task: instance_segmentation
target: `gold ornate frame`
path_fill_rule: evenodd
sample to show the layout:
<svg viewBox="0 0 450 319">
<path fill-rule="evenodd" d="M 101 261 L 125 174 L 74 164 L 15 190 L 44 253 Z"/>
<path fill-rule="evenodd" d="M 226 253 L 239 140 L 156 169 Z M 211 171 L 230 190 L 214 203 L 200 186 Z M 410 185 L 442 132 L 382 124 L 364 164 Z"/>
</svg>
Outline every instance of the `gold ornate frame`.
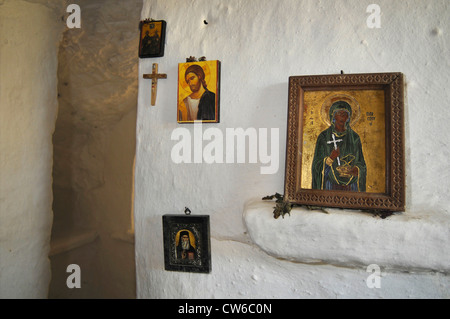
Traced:
<svg viewBox="0 0 450 319">
<path fill-rule="evenodd" d="M 373 74 L 349 74 L 306 76 L 293 76 L 289 78 L 289 90 L 287 136 L 286 163 L 284 200 L 294 204 L 355 209 L 377 211 L 405 211 L 405 179 L 404 156 L 404 85 L 402 73 L 375 73 Z M 311 189 L 302 185 L 302 169 L 307 170 L 306 166 L 302 168 L 302 158 L 303 154 L 305 118 L 304 113 L 307 107 L 304 99 L 307 92 L 361 92 L 361 90 L 381 90 L 384 94 L 384 132 L 380 136 L 385 146 L 385 162 L 383 167 L 385 184 L 382 192 L 363 192 Z M 315 137 L 310 137 L 311 141 Z M 307 137 L 308 131 L 305 131 Z"/>
</svg>

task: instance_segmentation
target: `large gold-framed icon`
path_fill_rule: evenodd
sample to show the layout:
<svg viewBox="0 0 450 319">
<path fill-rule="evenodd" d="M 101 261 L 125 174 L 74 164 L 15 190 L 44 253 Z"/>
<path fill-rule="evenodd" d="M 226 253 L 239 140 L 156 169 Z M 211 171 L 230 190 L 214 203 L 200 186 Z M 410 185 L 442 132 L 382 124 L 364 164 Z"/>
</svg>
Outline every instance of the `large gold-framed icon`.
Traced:
<svg viewBox="0 0 450 319">
<path fill-rule="evenodd" d="M 289 99 L 285 185 L 285 200 L 292 203 L 319 206 L 392 211 L 405 211 L 404 168 L 403 75 L 399 73 L 377 73 L 375 74 L 350 74 L 307 76 L 294 76 L 289 78 Z"/>
</svg>

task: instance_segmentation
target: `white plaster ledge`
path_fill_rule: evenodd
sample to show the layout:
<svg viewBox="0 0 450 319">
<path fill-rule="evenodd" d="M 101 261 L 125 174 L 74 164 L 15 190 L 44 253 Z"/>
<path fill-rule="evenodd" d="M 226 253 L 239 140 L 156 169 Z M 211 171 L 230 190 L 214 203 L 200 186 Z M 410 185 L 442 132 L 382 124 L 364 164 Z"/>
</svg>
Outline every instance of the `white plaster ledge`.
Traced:
<svg viewBox="0 0 450 319">
<path fill-rule="evenodd" d="M 434 271 L 446 273 L 450 273 L 450 216 L 442 213 L 407 214 L 395 214 L 384 219 L 363 212 L 335 209 L 326 209 L 327 213 L 299 207 L 294 207 L 289 215 L 275 219 L 272 214 L 276 203 L 272 201 L 252 200 L 247 203 L 244 210 L 244 220 L 249 234 L 254 243 L 271 256 L 297 262 L 308 263 L 326 263 L 340 266 L 357 267 L 366 267 L 371 264 L 377 264 L 383 269 L 406 271 Z"/>
</svg>

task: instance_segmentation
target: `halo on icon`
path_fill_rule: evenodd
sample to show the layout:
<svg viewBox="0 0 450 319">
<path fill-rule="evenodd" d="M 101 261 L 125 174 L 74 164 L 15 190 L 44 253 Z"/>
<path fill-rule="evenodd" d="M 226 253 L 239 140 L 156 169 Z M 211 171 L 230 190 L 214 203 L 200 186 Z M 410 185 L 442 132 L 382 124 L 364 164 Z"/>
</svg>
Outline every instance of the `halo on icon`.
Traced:
<svg viewBox="0 0 450 319">
<path fill-rule="evenodd" d="M 327 126 L 331 126 L 329 115 L 329 111 L 332 104 L 338 101 L 345 101 L 351 106 L 352 110 L 352 114 L 350 122 L 350 126 L 352 127 L 360 120 L 361 116 L 361 111 L 360 106 L 357 100 L 353 97 L 349 95 L 345 94 L 334 94 L 334 93 L 327 96 L 324 101 L 321 108 L 321 119 Z"/>
</svg>

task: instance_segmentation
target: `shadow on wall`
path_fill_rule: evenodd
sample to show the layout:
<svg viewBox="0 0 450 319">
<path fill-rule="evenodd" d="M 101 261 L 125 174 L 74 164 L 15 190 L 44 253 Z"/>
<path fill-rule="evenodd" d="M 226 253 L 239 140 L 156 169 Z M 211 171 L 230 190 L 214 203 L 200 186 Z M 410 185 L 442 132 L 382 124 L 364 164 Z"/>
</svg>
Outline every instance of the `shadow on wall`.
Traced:
<svg viewBox="0 0 450 319">
<path fill-rule="evenodd" d="M 82 11 L 82 29 L 67 29 L 60 45 L 58 77 L 58 92 L 59 108 L 53 140 L 54 149 L 53 188 L 54 199 L 53 204 L 54 219 L 52 233 L 50 258 L 52 270 L 52 279 L 49 291 L 49 298 L 136 298 L 136 291 L 133 224 L 132 215 L 133 186 L 138 78 L 138 64 L 137 47 L 139 34 L 137 30 L 142 6 L 142 0 L 127 1 L 126 3 L 101 0 L 94 2 L 85 0 L 78 3 Z M 66 282 L 71 273 L 66 270 L 72 263 L 81 267 L 81 288 L 68 289 Z"/>
</svg>

